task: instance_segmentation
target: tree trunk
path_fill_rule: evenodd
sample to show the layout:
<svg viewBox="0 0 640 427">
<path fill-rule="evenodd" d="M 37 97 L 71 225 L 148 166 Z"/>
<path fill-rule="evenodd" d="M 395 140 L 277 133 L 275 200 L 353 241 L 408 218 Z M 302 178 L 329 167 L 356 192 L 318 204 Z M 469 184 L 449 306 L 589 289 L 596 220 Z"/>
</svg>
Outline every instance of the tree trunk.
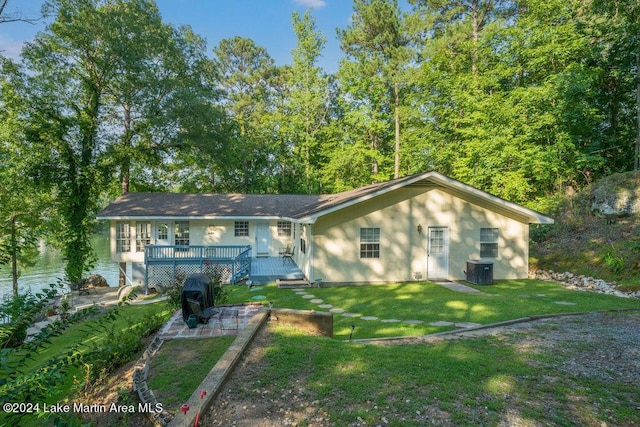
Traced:
<svg viewBox="0 0 640 427">
<path fill-rule="evenodd" d="M 129 192 L 130 176 L 130 168 L 131 164 L 130 157 L 130 150 L 132 134 L 131 133 L 131 106 L 126 102 L 123 106 L 124 114 L 124 128 L 125 130 L 123 138 L 123 144 L 125 148 L 121 166 L 121 178 L 122 194 Z"/>
<path fill-rule="evenodd" d="M 14 297 L 18 296 L 18 274 L 17 251 L 17 230 L 16 217 L 14 216 L 11 220 L 11 235 L 10 239 L 11 245 L 11 258 L 12 280 L 12 289 Z"/>
<path fill-rule="evenodd" d="M 475 75 L 477 71 L 478 46 L 479 34 L 479 23 L 478 19 L 479 7 L 478 0 L 472 2 L 472 39 L 473 43 L 472 50 L 472 61 L 471 70 L 473 75 Z"/>
<path fill-rule="evenodd" d="M 126 275 L 125 275 L 127 263 L 125 262 L 120 262 L 119 265 L 119 282 L 117 286 L 122 287 L 126 286 Z"/>
<path fill-rule="evenodd" d="M 131 162 L 129 157 L 130 155 L 130 150 L 128 149 L 131 145 L 131 116 L 130 112 L 131 106 L 127 103 L 123 104 L 124 114 L 124 128 L 125 130 L 123 140 L 123 144 L 126 148 L 124 151 L 124 157 L 122 160 L 121 178 L 122 194 L 125 194 L 129 192 Z M 119 278 L 118 282 L 120 288 L 126 285 L 126 263 L 120 263 L 119 267 Z"/>
<path fill-rule="evenodd" d="M 634 164 L 634 172 L 640 170 L 640 51 L 636 55 L 636 76 L 637 82 L 636 93 L 637 125 L 637 129 Z"/>
<path fill-rule="evenodd" d="M 394 90 L 395 98 L 394 102 L 395 124 L 395 160 L 394 177 L 395 179 L 399 178 L 400 162 L 400 126 L 399 109 L 400 105 L 399 94 L 399 83 L 395 81 Z"/>
</svg>

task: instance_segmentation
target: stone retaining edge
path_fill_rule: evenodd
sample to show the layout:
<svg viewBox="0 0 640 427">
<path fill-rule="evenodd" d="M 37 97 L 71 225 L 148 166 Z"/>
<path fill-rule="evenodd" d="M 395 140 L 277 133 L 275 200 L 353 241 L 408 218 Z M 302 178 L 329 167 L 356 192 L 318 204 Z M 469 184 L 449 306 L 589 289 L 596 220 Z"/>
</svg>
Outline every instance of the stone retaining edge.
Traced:
<svg viewBox="0 0 640 427">
<path fill-rule="evenodd" d="M 245 328 L 239 331 L 237 337 L 220 359 L 210 371 L 186 403 L 189 407 L 188 413 L 184 414 L 180 412 L 174 417 L 168 425 L 171 426 L 190 426 L 194 424 L 196 417 L 205 412 L 219 393 L 222 387 L 240 360 L 243 354 L 255 337 L 260 329 L 265 324 L 269 317 L 270 309 L 263 308 L 250 319 Z M 201 397 L 201 390 L 206 391 L 206 395 Z"/>
<path fill-rule="evenodd" d="M 151 358 L 157 353 L 165 342 L 157 334 L 153 339 L 136 364 L 132 376 L 132 388 L 137 394 L 141 402 L 151 408 L 155 408 L 159 402 L 151 389 L 149 389 L 147 382 L 147 376 Z M 164 409 L 160 412 L 152 412 L 147 414 L 155 426 L 166 426 L 171 419 L 172 415 Z"/>
<path fill-rule="evenodd" d="M 599 310 L 587 312 L 575 312 L 534 315 L 521 318 L 461 329 L 451 330 L 433 334 L 405 337 L 391 337 L 381 338 L 361 339 L 345 340 L 344 342 L 372 344 L 377 344 L 419 340 L 426 341 L 429 339 L 444 336 L 454 335 L 486 329 L 508 326 L 516 324 L 552 318 L 584 315 L 594 313 L 614 313 L 632 311 L 640 311 L 640 309 L 630 308 L 622 308 L 620 309 Z"/>
</svg>

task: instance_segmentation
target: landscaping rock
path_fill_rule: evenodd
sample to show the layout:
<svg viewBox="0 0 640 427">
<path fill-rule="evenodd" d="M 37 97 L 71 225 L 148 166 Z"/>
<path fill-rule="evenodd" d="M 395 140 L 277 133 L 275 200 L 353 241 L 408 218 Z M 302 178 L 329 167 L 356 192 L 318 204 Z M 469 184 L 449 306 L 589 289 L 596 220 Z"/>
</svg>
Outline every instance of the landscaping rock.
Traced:
<svg viewBox="0 0 640 427">
<path fill-rule="evenodd" d="M 628 172 L 623 174 L 614 174 L 601 180 L 591 193 L 592 197 L 592 204 L 591 209 L 601 214 L 606 217 L 620 217 L 632 215 L 640 213 L 640 174 Z"/>
<path fill-rule="evenodd" d="M 85 282 L 87 286 L 96 287 L 109 287 L 109 285 L 106 279 L 102 276 L 98 274 L 93 274 L 86 279 Z"/>
<path fill-rule="evenodd" d="M 533 273 L 532 277 L 539 280 L 550 281 L 555 281 L 559 282 L 569 289 L 590 291 L 627 298 L 635 298 L 640 299 L 640 291 L 630 292 L 618 290 L 615 282 L 609 283 L 603 280 L 587 276 L 578 275 L 568 272 L 559 273 L 552 270 L 538 270 Z"/>
</svg>

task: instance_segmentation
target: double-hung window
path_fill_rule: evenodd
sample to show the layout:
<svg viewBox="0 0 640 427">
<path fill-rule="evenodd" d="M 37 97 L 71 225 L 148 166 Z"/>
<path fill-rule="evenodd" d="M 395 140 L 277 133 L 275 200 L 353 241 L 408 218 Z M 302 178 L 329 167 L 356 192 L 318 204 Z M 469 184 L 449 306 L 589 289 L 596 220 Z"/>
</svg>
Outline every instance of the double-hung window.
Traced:
<svg viewBox="0 0 640 427">
<path fill-rule="evenodd" d="M 278 221 L 277 224 L 277 233 L 278 237 L 291 237 L 292 233 L 291 232 L 291 223 L 286 221 Z"/>
<path fill-rule="evenodd" d="M 175 245 L 185 245 L 185 246 L 190 244 L 189 235 L 189 221 L 176 221 L 174 226 L 175 230 L 174 234 L 175 240 Z"/>
<path fill-rule="evenodd" d="M 249 236 L 249 225 L 248 221 L 235 221 L 234 226 L 234 235 L 237 237 Z"/>
<path fill-rule="evenodd" d="M 360 258 L 380 258 L 380 228 L 360 228 Z"/>
<path fill-rule="evenodd" d="M 480 258 L 498 258 L 498 250 L 499 228 L 480 228 Z"/>
<path fill-rule="evenodd" d="M 150 222 L 136 222 L 136 252 L 144 252 L 145 246 L 151 244 L 151 238 L 152 230 Z"/>
<path fill-rule="evenodd" d="M 116 222 L 116 252 L 120 253 L 127 252 L 131 252 L 131 227 L 130 223 L 126 222 Z"/>
</svg>

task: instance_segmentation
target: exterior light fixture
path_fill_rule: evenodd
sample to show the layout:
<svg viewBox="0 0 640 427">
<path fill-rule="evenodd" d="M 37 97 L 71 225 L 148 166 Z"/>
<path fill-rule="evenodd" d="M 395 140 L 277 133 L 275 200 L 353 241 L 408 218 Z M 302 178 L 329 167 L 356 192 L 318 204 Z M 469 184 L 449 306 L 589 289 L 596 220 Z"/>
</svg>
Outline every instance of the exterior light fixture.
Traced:
<svg viewBox="0 0 640 427">
<path fill-rule="evenodd" d="M 422 234 L 423 230 L 423 226 L 420 224 L 418 224 L 417 227 L 417 232 L 420 234 Z"/>
</svg>

